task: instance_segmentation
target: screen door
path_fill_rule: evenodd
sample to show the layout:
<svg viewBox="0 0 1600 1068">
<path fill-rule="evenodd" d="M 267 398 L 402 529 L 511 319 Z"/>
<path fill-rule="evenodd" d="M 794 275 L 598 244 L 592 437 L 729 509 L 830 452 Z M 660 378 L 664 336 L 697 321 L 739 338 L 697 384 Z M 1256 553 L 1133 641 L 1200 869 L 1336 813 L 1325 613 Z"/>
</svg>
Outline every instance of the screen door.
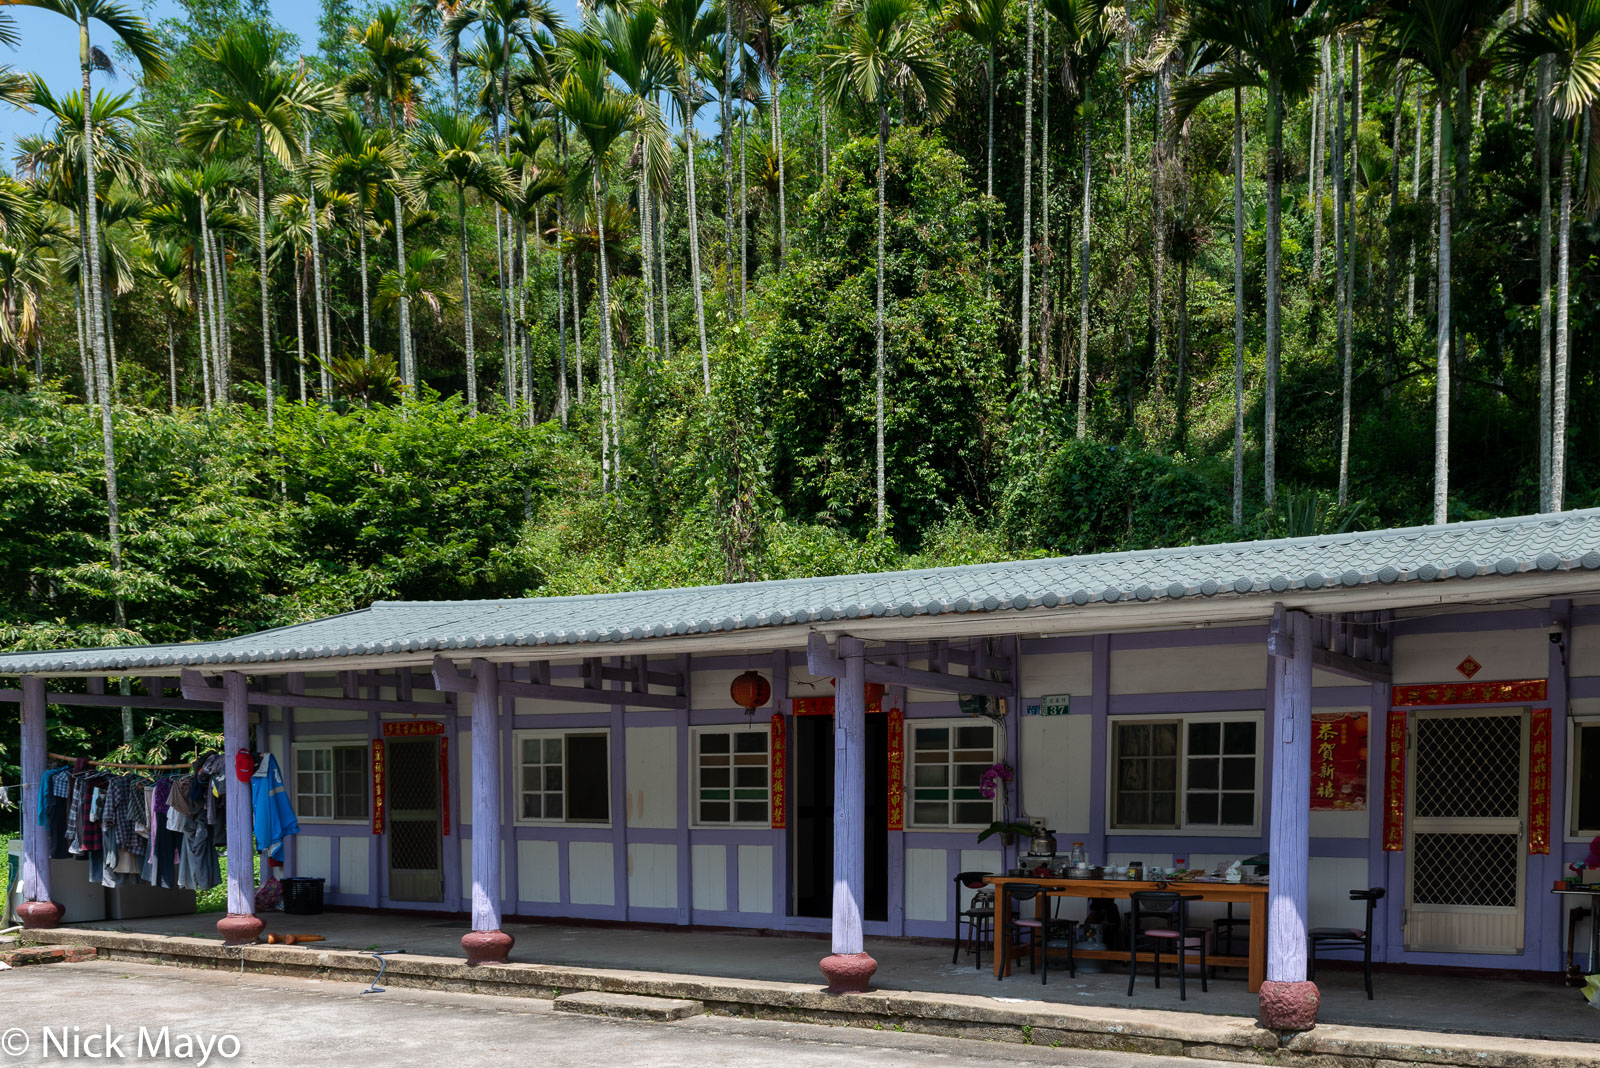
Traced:
<svg viewBox="0 0 1600 1068">
<path fill-rule="evenodd" d="M 437 902 L 443 901 L 442 830 L 438 739 L 426 738 L 388 739 L 388 811 L 387 838 L 389 861 L 389 898 L 398 901 Z"/>
<path fill-rule="evenodd" d="M 1409 729 L 1411 780 L 1407 859 L 1406 949 L 1419 951 L 1515 954 L 1523 949 L 1526 844 L 1525 833 L 1527 716 L 1524 710 L 1414 712 Z"/>
</svg>

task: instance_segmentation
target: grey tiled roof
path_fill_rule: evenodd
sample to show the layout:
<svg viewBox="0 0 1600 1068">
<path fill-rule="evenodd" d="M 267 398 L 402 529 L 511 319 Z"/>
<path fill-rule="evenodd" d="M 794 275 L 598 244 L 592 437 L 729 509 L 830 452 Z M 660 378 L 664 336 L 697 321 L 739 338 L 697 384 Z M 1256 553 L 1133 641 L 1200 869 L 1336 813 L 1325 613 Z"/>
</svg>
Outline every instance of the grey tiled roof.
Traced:
<svg viewBox="0 0 1600 1068">
<path fill-rule="evenodd" d="M 0 676 L 37 672 L 151 672 L 182 667 L 308 661 L 304 669 L 333 668 L 337 658 L 429 653 L 443 650 L 611 646 L 673 636 L 704 635 L 712 648 L 715 633 L 876 617 L 1010 612 L 1067 616 L 1075 605 L 1114 604 L 1136 616 L 1138 605 L 1187 598 L 1274 598 L 1288 591 L 1333 590 L 1535 572 L 1600 571 L 1600 509 L 1547 515 L 1291 539 L 1185 547 L 895 572 L 582 596 L 446 602 L 379 602 L 364 610 L 216 642 L 0 654 Z M 1039 622 L 1019 620 L 1019 629 L 1038 629 Z"/>
</svg>

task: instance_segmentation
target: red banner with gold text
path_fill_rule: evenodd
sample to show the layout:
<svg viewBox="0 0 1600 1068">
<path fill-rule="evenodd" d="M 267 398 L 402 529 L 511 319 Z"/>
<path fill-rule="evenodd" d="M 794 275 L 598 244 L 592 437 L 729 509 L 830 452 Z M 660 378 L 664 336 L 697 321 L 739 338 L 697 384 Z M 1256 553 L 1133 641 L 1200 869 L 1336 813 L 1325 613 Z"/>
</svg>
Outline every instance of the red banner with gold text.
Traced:
<svg viewBox="0 0 1600 1068">
<path fill-rule="evenodd" d="M 1528 854 L 1548 854 L 1550 849 L 1551 789 L 1550 761 L 1551 757 L 1551 708 L 1534 708 L 1531 713 L 1530 732 L 1529 817 Z"/>
<path fill-rule="evenodd" d="M 900 831 L 904 829 L 904 752 L 903 711 L 897 707 L 891 707 L 887 715 L 887 830 Z"/>
<path fill-rule="evenodd" d="M 386 774 L 385 743 L 381 738 L 374 738 L 372 742 L 372 756 L 371 760 L 373 797 L 372 830 L 373 835 L 382 835 L 385 830 L 385 808 Z"/>
<path fill-rule="evenodd" d="M 1368 714 L 1363 712 L 1349 713 L 1318 713 L 1313 716 L 1313 729 L 1310 806 L 1312 810 L 1361 811 L 1367 810 Z"/>
<path fill-rule="evenodd" d="M 1401 710 L 1393 710 L 1388 714 L 1385 747 L 1385 779 L 1383 805 L 1382 842 L 1384 851 L 1403 851 L 1405 842 L 1406 742 L 1406 713 Z"/>
<path fill-rule="evenodd" d="M 770 751 L 771 755 L 770 776 L 770 825 L 773 830 L 786 828 L 787 800 L 786 786 L 787 755 L 785 717 L 780 713 L 773 713 L 770 719 Z"/>
<path fill-rule="evenodd" d="M 442 835 L 448 837 L 450 833 L 451 819 L 451 804 L 448 745 L 448 736 L 440 735 L 440 774 Z"/>
</svg>

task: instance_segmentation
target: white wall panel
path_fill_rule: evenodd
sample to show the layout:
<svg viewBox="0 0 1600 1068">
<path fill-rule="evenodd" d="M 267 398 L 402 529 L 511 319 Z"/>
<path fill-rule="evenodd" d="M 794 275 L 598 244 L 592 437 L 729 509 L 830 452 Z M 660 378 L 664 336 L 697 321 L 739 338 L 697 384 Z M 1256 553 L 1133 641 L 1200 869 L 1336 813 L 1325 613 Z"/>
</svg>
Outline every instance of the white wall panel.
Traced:
<svg viewBox="0 0 1600 1068">
<path fill-rule="evenodd" d="M 1021 688 L 1025 703 L 1044 695 L 1070 694 L 1074 697 L 1088 697 L 1092 691 L 1092 653 L 1052 653 L 1027 655 L 1022 658 L 1021 677 Z"/>
<path fill-rule="evenodd" d="M 1215 645 L 1172 648 L 1113 650 L 1111 654 L 1109 691 L 1113 694 L 1169 693 L 1225 690 L 1262 689 L 1266 684 L 1267 658 L 1265 643 L 1244 645 Z"/>
<path fill-rule="evenodd" d="M 678 791 L 677 780 L 678 754 L 677 729 L 671 725 L 650 727 L 629 727 L 625 729 L 626 806 L 628 827 L 671 829 L 677 826 Z"/>
<path fill-rule="evenodd" d="M 330 881 L 325 888 L 329 893 L 334 892 L 338 889 L 331 885 L 331 851 L 332 841 L 329 837 L 302 833 L 296 839 L 296 875 L 308 878 L 322 878 Z"/>
<path fill-rule="evenodd" d="M 542 840 L 517 840 L 517 855 L 518 895 L 520 900 L 549 903 L 560 902 L 559 843 Z"/>
<path fill-rule="evenodd" d="M 775 912 L 773 888 L 773 848 L 765 845 L 739 845 L 738 850 L 738 877 L 739 911 L 743 913 L 769 914 Z"/>
<path fill-rule="evenodd" d="M 575 904 L 614 906 L 615 902 L 615 880 L 613 847 L 610 841 L 595 842 L 571 842 L 568 847 L 569 869 L 568 901 Z"/>
<path fill-rule="evenodd" d="M 336 890 L 341 893 L 363 895 L 371 892 L 369 870 L 370 837 L 366 836 L 344 836 L 339 838 L 339 884 Z"/>
<path fill-rule="evenodd" d="M 677 850 L 675 845 L 658 843 L 630 843 L 627 848 L 628 880 L 628 903 L 630 907 L 651 908 L 677 908 Z"/>
<path fill-rule="evenodd" d="M 1480 664 L 1482 668 L 1472 676 L 1474 681 L 1541 679 L 1548 675 L 1550 646 L 1544 629 L 1401 635 L 1394 638 L 1393 663 L 1394 683 L 1461 682 L 1468 681 L 1456 668 L 1468 655 Z"/>
<path fill-rule="evenodd" d="M 946 922 L 950 919 L 948 915 L 947 850 L 908 848 L 905 852 L 905 919 L 910 920 Z"/>
<path fill-rule="evenodd" d="M 728 911 L 727 847 L 721 844 L 695 844 L 692 848 L 692 908 L 699 911 Z"/>
<path fill-rule="evenodd" d="M 1087 715 L 1023 716 L 1020 720 L 1019 750 L 1021 755 L 1019 772 L 1023 815 L 1045 818 L 1048 827 L 1058 830 L 1058 846 L 1064 851 L 1070 849 L 1071 835 L 1083 836 L 1089 826 L 1092 718 Z"/>
<path fill-rule="evenodd" d="M 1308 901 L 1309 927 L 1329 926 L 1359 928 L 1365 923 L 1365 903 L 1349 900 L 1349 890 L 1369 888 L 1367 858 L 1327 858 L 1311 857 L 1309 863 L 1310 880 Z"/>
</svg>

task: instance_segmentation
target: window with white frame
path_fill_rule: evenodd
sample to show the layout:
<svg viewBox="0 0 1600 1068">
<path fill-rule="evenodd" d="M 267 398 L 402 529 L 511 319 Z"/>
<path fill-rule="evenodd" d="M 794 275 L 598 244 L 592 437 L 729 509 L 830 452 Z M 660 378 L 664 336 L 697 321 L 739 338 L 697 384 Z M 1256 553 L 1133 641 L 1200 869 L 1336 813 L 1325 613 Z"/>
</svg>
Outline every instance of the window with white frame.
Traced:
<svg viewBox="0 0 1600 1068">
<path fill-rule="evenodd" d="M 1170 718 L 1141 717 L 1113 720 L 1111 734 L 1111 827 L 1117 829 L 1210 829 L 1242 831 L 1256 828 L 1259 818 L 1259 718 L 1252 716 L 1198 716 Z"/>
<path fill-rule="evenodd" d="M 610 764 L 608 731 L 528 731 L 517 733 L 518 820 L 528 822 L 605 823 L 610 821 Z"/>
<path fill-rule="evenodd" d="M 1600 719 L 1574 720 L 1572 731 L 1569 812 L 1569 834 L 1576 838 L 1589 838 L 1600 834 Z"/>
<path fill-rule="evenodd" d="M 369 770 L 367 743 L 360 741 L 296 744 L 293 749 L 294 808 L 298 819 L 340 821 L 363 821 L 367 818 Z"/>
<path fill-rule="evenodd" d="M 698 730 L 695 734 L 696 822 L 705 825 L 751 825 L 766 826 L 769 822 L 770 779 L 769 732 L 765 726 L 741 726 L 736 728 Z"/>
<path fill-rule="evenodd" d="M 994 724 L 967 720 L 908 723 L 912 770 L 910 807 L 913 827 L 986 826 L 997 818 L 998 799 L 982 797 L 981 775 L 997 761 L 997 733 Z"/>
</svg>

